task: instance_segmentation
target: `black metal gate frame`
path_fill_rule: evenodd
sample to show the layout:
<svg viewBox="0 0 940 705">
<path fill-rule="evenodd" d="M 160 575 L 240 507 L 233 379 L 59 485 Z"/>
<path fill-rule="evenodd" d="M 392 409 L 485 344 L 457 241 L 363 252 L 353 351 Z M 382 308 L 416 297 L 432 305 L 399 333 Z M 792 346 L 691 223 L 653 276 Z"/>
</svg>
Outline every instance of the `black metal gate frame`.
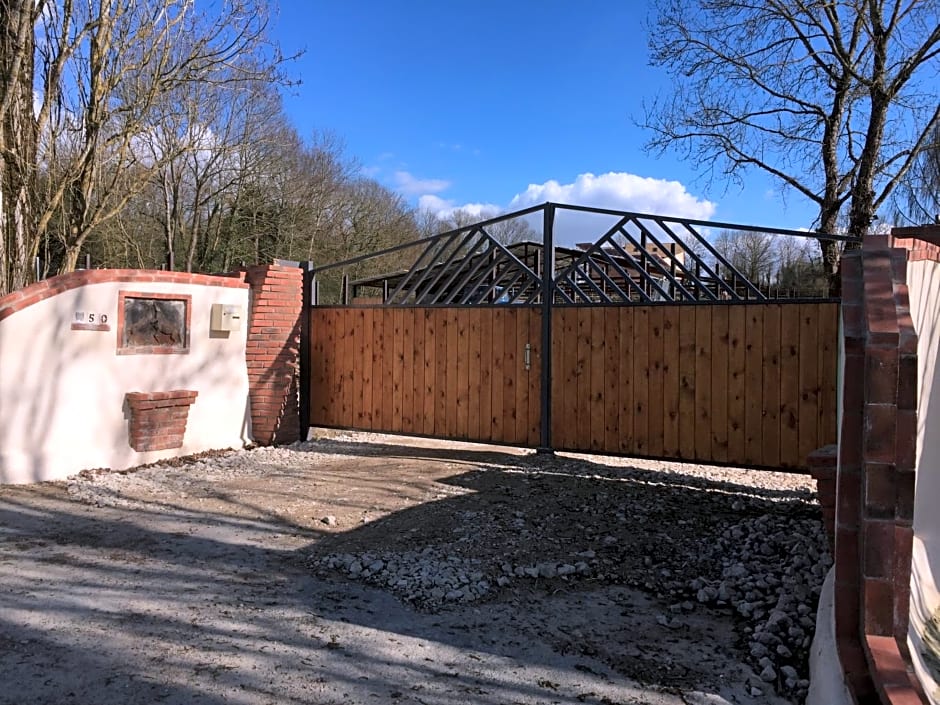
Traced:
<svg viewBox="0 0 940 705">
<path fill-rule="evenodd" d="M 289 263 L 304 269 L 303 310 L 300 350 L 300 425 L 304 436 L 310 424 L 310 350 L 309 309 L 320 305 L 318 276 L 330 270 L 343 270 L 368 261 L 413 249 L 419 252 L 407 270 L 356 282 L 352 286 L 375 286 L 382 281 L 381 304 L 349 304 L 349 278 L 344 272 L 341 305 L 364 307 L 538 306 L 542 311 L 541 420 L 539 452 L 551 453 L 552 309 L 557 306 L 616 305 L 671 303 L 716 305 L 765 302 L 770 298 L 758 284 L 749 280 L 709 242 L 699 229 L 720 229 L 850 243 L 860 241 L 858 237 L 681 218 L 548 202 L 421 239 L 318 267 L 311 262 Z M 613 216 L 619 220 L 590 246 L 566 251 L 567 265 L 556 273 L 555 219 L 559 210 Z M 512 251 L 517 246 L 501 244 L 486 229 L 503 221 L 534 215 L 542 212 L 542 243 L 533 243 L 542 249 L 531 266 Z M 830 296 L 787 300 L 838 301 Z M 715 261 L 712 267 L 696 249 L 702 250 Z M 391 289 L 388 280 L 398 282 Z"/>
</svg>

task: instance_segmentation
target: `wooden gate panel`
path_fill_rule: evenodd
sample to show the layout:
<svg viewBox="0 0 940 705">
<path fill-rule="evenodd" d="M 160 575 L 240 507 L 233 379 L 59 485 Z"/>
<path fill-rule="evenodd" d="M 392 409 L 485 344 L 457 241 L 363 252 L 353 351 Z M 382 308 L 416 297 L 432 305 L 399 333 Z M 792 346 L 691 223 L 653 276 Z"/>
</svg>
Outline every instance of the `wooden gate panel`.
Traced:
<svg viewBox="0 0 940 705">
<path fill-rule="evenodd" d="M 553 313 L 553 446 L 563 450 L 608 452 L 741 465 L 802 468 L 809 451 L 835 441 L 835 389 L 838 303 L 687 305 L 556 308 Z"/>
<path fill-rule="evenodd" d="M 798 303 L 592 307 L 560 307 L 553 309 L 552 446 L 562 450 L 595 451 L 769 467 L 803 467 L 808 452 L 835 440 L 838 303 Z M 524 307 L 484 308 L 316 308 L 311 311 L 311 419 L 317 425 L 537 446 L 541 439 L 541 310 Z"/>
<path fill-rule="evenodd" d="M 311 424 L 324 426 L 537 446 L 540 438 L 541 313 L 538 309 L 518 307 L 484 308 L 322 308 L 311 309 Z M 530 345 L 530 370 L 525 370 L 525 345 Z"/>
</svg>

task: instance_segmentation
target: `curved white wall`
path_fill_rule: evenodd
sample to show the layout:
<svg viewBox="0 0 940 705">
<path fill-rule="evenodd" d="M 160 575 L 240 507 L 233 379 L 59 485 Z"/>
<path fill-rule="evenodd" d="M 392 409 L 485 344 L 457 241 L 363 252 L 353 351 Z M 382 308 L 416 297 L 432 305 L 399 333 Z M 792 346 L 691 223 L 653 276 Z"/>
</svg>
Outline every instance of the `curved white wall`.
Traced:
<svg viewBox="0 0 940 705">
<path fill-rule="evenodd" d="M 105 467 L 120 469 L 169 457 L 216 449 L 242 447 L 250 438 L 248 380 L 245 359 L 249 297 L 248 286 L 214 286 L 173 282 L 109 281 L 88 284 L 51 296 L 0 320 L 0 483 L 22 483 L 63 478 L 84 469 Z M 117 355 L 118 301 L 120 291 L 191 295 L 190 351 L 186 354 Z M 138 453 L 130 447 L 124 399 L 126 392 L 156 392 L 176 389 L 196 390 L 199 394 L 191 407 L 182 449 Z M 216 303 L 238 305 L 243 313 L 241 331 L 226 334 L 210 333 L 210 306 Z M 108 316 L 109 331 L 71 330 L 77 312 Z"/>
<path fill-rule="evenodd" d="M 925 625 L 940 604 L 940 593 L 937 586 L 940 581 L 940 513 L 936 510 L 940 499 L 940 371 L 937 364 L 940 345 L 940 263 L 929 260 L 919 260 L 908 263 L 908 282 L 912 320 L 918 336 L 918 414 L 916 478 L 912 564 L 909 645 L 916 670 L 932 702 L 936 702 L 936 684 L 926 669 L 920 653 Z"/>
</svg>

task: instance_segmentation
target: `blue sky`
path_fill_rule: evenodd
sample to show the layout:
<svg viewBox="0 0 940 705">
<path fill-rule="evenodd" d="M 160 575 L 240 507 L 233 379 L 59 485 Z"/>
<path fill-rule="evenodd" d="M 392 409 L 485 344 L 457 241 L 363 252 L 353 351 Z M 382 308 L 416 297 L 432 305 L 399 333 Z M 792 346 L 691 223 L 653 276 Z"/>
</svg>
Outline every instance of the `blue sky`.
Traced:
<svg viewBox="0 0 940 705">
<path fill-rule="evenodd" d="M 632 120 L 642 118 L 643 102 L 670 88 L 663 73 L 648 66 L 645 26 L 648 10 L 645 3 L 620 0 L 586 0 L 582 2 L 507 0 L 342 0 L 283 0 L 273 30 L 285 53 L 305 49 L 293 71 L 303 82 L 285 101 L 286 112 L 304 137 L 325 129 L 340 137 L 363 171 L 413 203 L 440 212 L 469 205 L 487 214 L 497 209 L 510 210 L 549 200 L 765 226 L 804 228 L 813 225 L 814 207 L 793 193 L 782 199 L 772 181 L 755 171 L 744 190 L 717 177 L 713 183 L 672 154 L 648 154 L 642 149 L 647 136 Z"/>
</svg>

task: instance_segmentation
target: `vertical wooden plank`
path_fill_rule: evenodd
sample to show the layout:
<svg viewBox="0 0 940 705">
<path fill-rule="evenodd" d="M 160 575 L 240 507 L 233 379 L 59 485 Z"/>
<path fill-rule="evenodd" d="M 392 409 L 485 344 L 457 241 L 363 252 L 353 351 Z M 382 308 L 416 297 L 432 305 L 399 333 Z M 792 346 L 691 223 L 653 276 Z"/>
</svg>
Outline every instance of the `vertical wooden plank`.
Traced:
<svg viewBox="0 0 940 705">
<path fill-rule="evenodd" d="M 746 349 L 747 341 L 746 333 L 747 321 L 746 307 L 742 305 L 729 306 L 729 334 L 728 345 L 729 349 L 728 382 L 728 463 L 745 464 L 745 449 L 746 387 L 747 353 Z"/>
<path fill-rule="evenodd" d="M 406 356 L 410 354 L 411 362 L 411 402 L 412 406 L 411 415 L 412 419 L 411 432 L 418 434 L 423 434 L 424 392 L 424 375 L 425 363 L 424 356 L 425 344 L 424 339 L 425 321 L 422 309 L 411 309 L 412 315 L 412 342 L 406 342 Z"/>
<path fill-rule="evenodd" d="M 766 408 L 764 401 L 765 386 L 768 380 L 764 361 L 766 346 L 765 320 L 767 305 L 751 305 L 746 307 L 745 342 L 745 434 L 745 463 L 751 465 L 763 465 L 763 457 L 765 452 L 763 438 L 763 418 Z M 776 383 L 779 389 L 779 379 Z M 775 339 L 779 341 L 779 334 Z"/>
<path fill-rule="evenodd" d="M 334 378 L 337 408 L 335 422 L 339 426 L 349 426 L 351 393 L 351 368 L 349 356 L 352 347 L 350 339 L 349 311 L 345 309 L 337 310 L 339 331 L 336 374 Z"/>
<path fill-rule="evenodd" d="M 373 427 L 376 430 L 387 430 L 385 417 L 383 413 L 384 409 L 383 398 L 385 391 L 386 372 L 384 347 L 385 343 L 385 322 L 390 309 L 382 308 L 374 310 L 373 323 L 373 413 L 374 422 Z"/>
<path fill-rule="evenodd" d="M 516 390 L 519 377 L 519 355 L 517 349 L 516 320 L 516 313 L 518 309 L 508 308 L 503 317 L 504 326 L 503 336 L 503 442 L 516 443 Z"/>
<path fill-rule="evenodd" d="M 781 308 L 781 374 L 780 463 L 784 467 L 795 467 L 800 464 L 799 428 L 800 398 L 800 353 L 799 349 L 800 325 L 800 308 L 798 304 L 784 304 Z"/>
<path fill-rule="evenodd" d="M 469 310 L 465 308 L 455 309 L 457 330 L 457 350 L 452 359 L 456 375 L 456 390 L 454 402 L 456 406 L 456 420 L 455 437 L 464 439 L 468 438 L 469 418 L 469 364 L 470 366 L 468 333 L 469 327 Z"/>
<path fill-rule="evenodd" d="M 589 382 L 589 435 L 587 448 L 597 451 L 604 449 L 606 405 L 605 401 L 606 385 L 605 381 L 606 353 L 605 324 L 606 309 L 601 307 L 592 307 L 590 311 L 590 326 L 589 335 L 590 339 Z"/>
<path fill-rule="evenodd" d="M 620 451 L 619 442 L 619 417 L 620 389 L 623 373 L 620 362 L 620 316 L 618 308 L 606 307 L 603 310 L 605 348 L 604 417 L 604 427 L 603 450 L 607 452 L 615 453 Z"/>
<path fill-rule="evenodd" d="M 480 313 L 480 413 L 478 423 L 479 428 L 478 435 L 479 440 L 492 440 L 492 430 L 493 360 L 493 320 L 494 310 L 489 308 L 481 308 Z"/>
<path fill-rule="evenodd" d="M 835 443 L 837 439 L 836 417 L 837 411 L 838 337 L 838 325 L 839 305 L 834 303 L 818 304 L 820 317 L 819 332 L 819 349 L 820 359 L 818 369 L 819 375 L 820 397 L 818 420 L 818 441 L 821 446 Z"/>
<path fill-rule="evenodd" d="M 329 314 L 332 332 L 331 354 L 328 363 L 328 377 L 330 401 L 327 416 L 331 426 L 339 425 L 341 420 L 342 402 L 341 383 L 340 378 L 342 373 L 341 362 L 344 341 L 343 336 L 343 327 L 340 309 L 330 309 Z"/>
<path fill-rule="evenodd" d="M 324 351 L 327 332 L 327 327 L 325 321 L 324 310 L 312 308 L 310 312 L 311 352 L 310 396 L 311 404 L 311 425 L 325 425 L 327 389 L 325 378 L 326 364 Z"/>
<path fill-rule="evenodd" d="M 467 437 L 472 440 L 480 440 L 481 377 L 481 309 L 474 307 L 468 312 L 468 356 L 469 360 L 468 371 L 468 414 Z"/>
<path fill-rule="evenodd" d="M 504 441 L 503 407 L 504 393 L 504 346 L 505 324 L 504 307 L 494 307 L 492 318 L 492 335 L 491 339 L 492 359 L 491 372 L 492 376 L 491 423 L 491 439 L 495 441 Z"/>
<path fill-rule="evenodd" d="M 424 364 L 422 401 L 423 407 L 421 432 L 425 435 L 434 435 L 436 405 L 437 397 L 436 374 L 436 357 L 438 332 L 433 310 L 428 308 L 420 309 L 423 319 L 424 333 L 423 360 Z"/>
<path fill-rule="evenodd" d="M 361 408 L 362 414 L 361 428 L 369 430 L 373 429 L 373 389 L 374 379 L 372 342 L 374 309 L 363 309 L 360 334 L 362 339 L 362 352 L 359 362 L 361 366 L 362 390 Z"/>
<path fill-rule="evenodd" d="M 696 312 L 695 338 L 696 342 L 695 394 L 695 460 L 702 462 L 711 461 L 711 396 L 712 392 L 711 377 L 711 328 L 712 306 L 700 306 Z"/>
<path fill-rule="evenodd" d="M 568 413 L 566 397 L 568 380 L 568 375 L 565 345 L 567 334 L 567 309 L 552 309 L 552 349 L 548 352 L 552 357 L 552 390 L 551 439 L 554 448 L 564 448 L 566 430 L 564 425 L 565 419 Z"/>
<path fill-rule="evenodd" d="M 576 417 L 575 421 L 576 433 L 573 450 L 590 450 L 590 429 L 591 425 L 590 404 L 591 316 L 591 309 L 585 306 L 577 308 L 576 387 L 577 391 L 576 402 Z"/>
<path fill-rule="evenodd" d="M 679 457 L 687 460 L 695 458 L 696 396 L 696 364 L 697 358 L 696 335 L 696 313 L 702 307 L 687 305 L 679 308 L 679 424 Z"/>
<path fill-rule="evenodd" d="M 648 438 L 646 455 L 662 457 L 664 448 L 664 379 L 663 375 L 664 357 L 664 341 L 663 337 L 664 317 L 664 307 L 656 306 L 649 309 L 648 365 L 649 374 L 648 401 Z"/>
<path fill-rule="evenodd" d="M 781 392 L 782 364 L 781 315 L 782 307 L 779 303 L 761 306 L 763 313 L 763 328 L 761 360 L 762 378 L 762 432 L 753 432 L 761 438 L 758 449 L 750 450 L 748 456 L 758 456 L 754 462 L 771 467 L 780 466 L 781 440 Z M 755 391 L 750 388 L 752 377 L 751 368 L 752 363 L 749 355 L 747 364 L 748 408 L 751 404 L 750 395 Z M 751 433 L 748 425 L 747 433 L 749 450 Z M 750 414 L 747 421 L 750 425 Z"/>
<path fill-rule="evenodd" d="M 458 402 L 458 359 L 460 343 L 458 313 L 457 309 L 449 308 L 447 312 L 447 338 L 446 391 L 446 412 L 445 433 L 448 438 L 457 438 Z"/>
<path fill-rule="evenodd" d="M 529 421 L 528 417 L 531 364 L 531 338 L 529 309 L 515 306 L 513 313 L 516 320 L 516 337 L 517 371 L 515 409 L 516 421 L 514 435 L 514 442 L 521 445 L 526 445 L 528 441 L 528 431 Z M 529 369 L 525 369 L 526 345 L 530 345 L 529 360 Z"/>
<path fill-rule="evenodd" d="M 633 358 L 635 338 L 634 326 L 636 309 L 628 306 L 620 308 L 618 312 L 619 326 L 619 342 L 620 378 L 618 412 L 619 436 L 620 451 L 627 454 L 632 454 L 636 452 L 636 448 L 634 440 L 634 418 L 635 414 L 634 399 L 634 381 L 635 375 Z"/>
<path fill-rule="evenodd" d="M 527 434 L 529 447 L 539 447 L 541 440 L 541 385 L 543 357 L 541 340 L 542 332 L 541 324 L 542 318 L 542 312 L 536 308 L 527 308 L 526 313 L 529 323 L 529 334 L 532 347 L 531 354 L 531 368 L 529 372 L 528 411 L 528 427 Z"/>
<path fill-rule="evenodd" d="M 570 407 L 575 396 L 570 391 L 572 385 L 577 385 L 572 370 L 573 364 L 570 351 L 570 338 L 576 335 L 576 327 L 572 323 L 571 314 L 573 309 L 565 308 L 557 308 L 552 311 L 553 319 L 552 354 L 552 427 L 551 432 L 554 448 L 565 448 L 569 447 L 570 422 L 574 417 Z"/>
<path fill-rule="evenodd" d="M 352 399 L 351 426 L 357 428 L 363 428 L 364 414 L 362 406 L 364 377 L 364 369 L 360 363 L 364 352 L 362 329 L 364 318 L 364 309 L 353 309 L 351 313 L 354 321 L 352 332 L 353 349 L 349 364 L 355 370 L 352 379 Z"/>
<path fill-rule="evenodd" d="M 362 370 L 360 366 L 356 364 L 359 352 L 359 336 L 358 329 L 360 322 L 359 309 L 346 309 L 345 314 L 347 330 L 347 339 L 345 351 L 346 359 L 344 364 L 347 368 L 346 373 L 346 387 L 344 393 L 347 408 L 343 425 L 350 427 L 357 427 L 357 412 L 358 404 L 361 400 L 361 382 Z"/>
<path fill-rule="evenodd" d="M 669 458 L 680 458 L 679 443 L 679 414 L 680 372 L 679 307 L 672 305 L 663 307 L 663 347 L 662 366 L 663 388 L 662 392 L 663 404 L 663 443 L 662 456 Z"/>
<path fill-rule="evenodd" d="M 799 440 L 797 466 L 805 468 L 807 455 L 820 446 L 818 435 L 818 424 L 820 389 L 818 373 L 819 363 L 819 343 L 818 328 L 820 308 L 818 303 L 799 304 L 800 328 L 799 344 L 800 352 L 800 387 L 798 427 L 798 436 Z"/>
<path fill-rule="evenodd" d="M 448 309 L 433 309 L 436 333 L 435 370 L 435 391 L 434 436 L 443 437 L 447 435 L 446 425 L 447 411 L 447 395 L 446 372 L 448 364 L 448 348 L 447 343 L 449 331 Z"/>
<path fill-rule="evenodd" d="M 414 352 L 415 344 L 414 327 L 415 313 L 413 308 L 402 309 L 401 339 L 402 343 L 401 369 L 401 432 L 410 434 L 414 433 Z"/>
<path fill-rule="evenodd" d="M 633 402 L 634 414 L 633 424 L 634 440 L 634 453 L 641 455 L 649 455 L 649 380 L 650 310 L 649 306 L 641 306 L 636 309 L 634 320 L 633 349 L 633 362 L 634 378 L 633 382 L 634 396 Z"/>
<path fill-rule="evenodd" d="M 711 431 L 712 443 L 711 458 L 716 462 L 727 462 L 728 452 L 728 401 L 729 323 L 728 305 L 715 305 L 712 312 L 711 363 Z"/>
<path fill-rule="evenodd" d="M 396 312 L 400 313 L 400 309 L 387 309 L 384 318 L 384 363 L 383 404 L 382 408 L 385 428 L 390 431 L 399 430 L 398 422 L 399 416 L 395 398 L 395 369 L 397 365 L 397 359 L 395 347 L 397 329 Z"/>
<path fill-rule="evenodd" d="M 399 308 L 391 309 L 392 332 L 391 379 L 392 383 L 391 392 L 391 420 L 390 429 L 395 432 L 400 432 L 402 428 L 402 422 L 403 376 L 402 372 L 404 352 L 402 330 L 404 314 L 403 310 Z"/>
</svg>

